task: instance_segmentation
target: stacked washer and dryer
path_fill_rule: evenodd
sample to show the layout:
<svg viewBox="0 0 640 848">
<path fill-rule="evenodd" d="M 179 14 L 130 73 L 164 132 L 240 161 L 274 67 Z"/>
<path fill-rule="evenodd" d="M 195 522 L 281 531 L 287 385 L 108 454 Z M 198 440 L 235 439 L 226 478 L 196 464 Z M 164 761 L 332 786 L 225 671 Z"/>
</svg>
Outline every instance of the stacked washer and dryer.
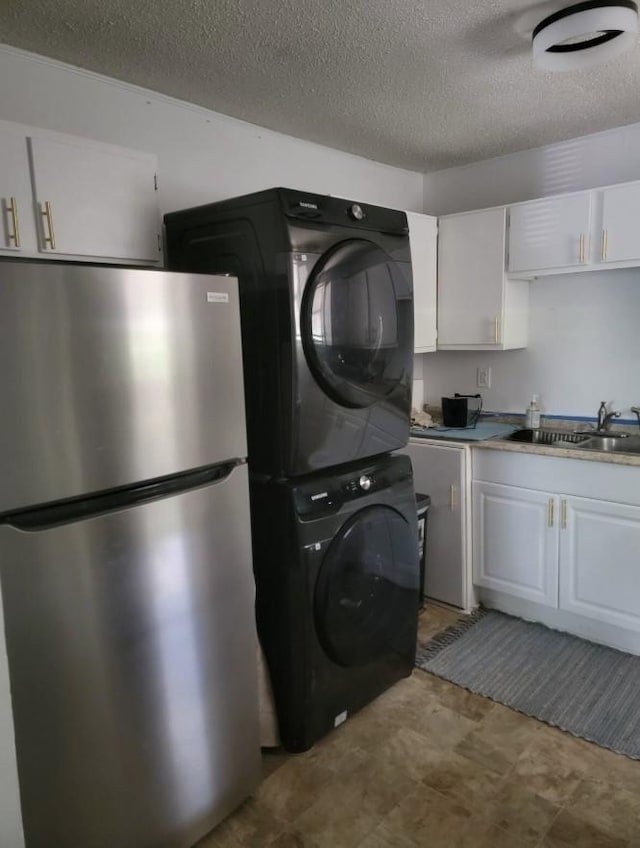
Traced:
<svg viewBox="0 0 640 848">
<path fill-rule="evenodd" d="M 411 264 L 406 216 L 403 212 L 280 188 L 169 214 L 165 218 L 170 269 L 231 274 L 239 278 L 248 438 L 257 627 L 271 678 L 282 744 L 290 751 L 306 751 L 314 742 L 412 670 L 415 657 L 419 584 L 416 511 L 410 459 L 390 454 L 408 442 L 413 360 L 413 309 Z"/>
</svg>

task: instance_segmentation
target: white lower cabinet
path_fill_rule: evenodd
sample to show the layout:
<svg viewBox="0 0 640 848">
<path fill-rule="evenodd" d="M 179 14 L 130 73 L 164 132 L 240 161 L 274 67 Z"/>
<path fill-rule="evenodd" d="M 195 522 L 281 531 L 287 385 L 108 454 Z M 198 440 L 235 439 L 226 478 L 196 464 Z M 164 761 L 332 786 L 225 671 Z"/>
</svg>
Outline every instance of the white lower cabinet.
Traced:
<svg viewBox="0 0 640 848">
<path fill-rule="evenodd" d="M 425 593 L 427 597 L 466 610 L 475 605 L 472 586 L 470 562 L 469 502 L 468 491 L 470 472 L 469 448 L 462 445 L 442 445 L 415 439 L 411 441 L 404 451 L 412 460 L 415 491 L 429 495 L 432 501 L 427 514 Z"/>
<path fill-rule="evenodd" d="M 483 482 L 473 482 L 473 510 L 474 582 L 478 585 L 504 592 L 553 607 L 558 605 L 558 525 L 556 519 L 556 498 L 548 493 Z"/>
<path fill-rule="evenodd" d="M 564 528 L 560 539 L 560 608 L 621 627 L 640 628 L 640 507 L 589 499 L 569 497 L 561 501 Z"/>
<path fill-rule="evenodd" d="M 640 468 L 569 459 L 478 450 L 473 462 L 472 521 L 473 578 L 481 603 L 638 654 L 640 649 Z M 519 480 L 527 481 L 535 489 L 516 485 Z"/>
</svg>

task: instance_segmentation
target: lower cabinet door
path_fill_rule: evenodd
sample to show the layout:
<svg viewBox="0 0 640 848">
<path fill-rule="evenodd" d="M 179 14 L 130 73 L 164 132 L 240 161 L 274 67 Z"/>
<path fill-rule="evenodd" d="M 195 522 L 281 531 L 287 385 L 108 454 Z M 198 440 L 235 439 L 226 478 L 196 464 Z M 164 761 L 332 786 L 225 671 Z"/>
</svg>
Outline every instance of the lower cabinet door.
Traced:
<svg viewBox="0 0 640 848">
<path fill-rule="evenodd" d="M 467 504 L 465 497 L 466 477 L 464 448 L 425 444 L 417 445 L 410 443 L 404 452 L 411 457 L 416 492 L 429 495 L 431 500 L 427 515 L 426 533 L 425 582 L 425 596 L 457 607 L 466 608 L 468 604 L 468 573 L 466 521 Z"/>
<path fill-rule="evenodd" d="M 473 572 L 475 585 L 554 607 L 558 607 L 558 498 L 549 493 L 496 484 L 474 481 L 472 488 L 473 534 Z"/>
<path fill-rule="evenodd" d="M 560 503 L 563 528 L 560 544 L 560 608 L 575 613 L 625 628 L 640 629 L 640 507 L 582 498 L 566 497 Z"/>
</svg>

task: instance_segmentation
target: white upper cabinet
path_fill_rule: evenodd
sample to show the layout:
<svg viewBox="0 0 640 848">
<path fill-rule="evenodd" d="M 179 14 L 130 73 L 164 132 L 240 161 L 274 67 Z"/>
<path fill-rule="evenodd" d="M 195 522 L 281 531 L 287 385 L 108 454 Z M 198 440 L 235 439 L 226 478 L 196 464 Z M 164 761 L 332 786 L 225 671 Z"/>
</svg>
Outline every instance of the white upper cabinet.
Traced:
<svg viewBox="0 0 640 848">
<path fill-rule="evenodd" d="M 487 349 L 500 350 L 525 347 L 527 343 L 528 311 L 528 282 L 508 280 L 505 276 L 505 256 L 506 210 L 500 207 L 439 218 L 438 269 L 438 349 Z"/>
<path fill-rule="evenodd" d="M 511 206 L 509 212 L 508 272 L 534 271 L 553 268 L 564 268 L 583 265 L 589 261 L 589 247 L 591 212 L 591 192 L 583 192 L 575 194 L 558 196 Z"/>
<path fill-rule="evenodd" d="M 507 271 L 510 277 L 530 279 L 537 276 L 603 268 L 624 268 L 640 266 L 640 242 L 637 231 L 637 222 L 640 218 L 640 182 L 633 182 L 516 204 L 509 208 L 509 241 Z"/>
<path fill-rule="evenodd" d="M 16 130 L 11 124 L 0 124 L 0 195 L 1 211 L 0 234 L 0 255 L 23 256 L 26 249 L 36 250 L 36 234 L 32 203 L 32 193 L 29 170 L 27 146 L 24 134 L 20 129 Z"/>
<path fill-rule="evenodd" d="M 160 220 L 156 196 L 156 157 L 145 153 L 18 125 L 0 122 L 0 196 L 2 200 L 2 226 L 0 230 L 0 251 L 5 255 L 41 258 L 44 253 L 58 258 L 146 264 L 158 263 L 161 259 Z"/>
<path fill-rule="evenodd" d="M 640 183 L 631 183 L 606 188 L 594 193 L 597 199 L 597 212 L 594 230 L 593 261 L 600 263 L 606 263 L 635 260 L 640 260 L 640 240 L 638 236 L 638 223 L 640 219 Z"/>
<path fill-rule="evenodd" d="M 417 213 L 407 212 L 411 253 L 414 307 L 414 346 L 415 354 L 436 351 L 437 329 L 437 256 L 438 222 L 437 218 Z"/>
<path fill-rule="evenodd" d="M 48 252 L 136 261 L 158 261 L 158 225 L 154 183 L 156 167 L 154 157 L 132 151 L 87 143 L 82 140 L 58 140 L 47 137 L 33 136 L 30 140 L 35 198 L 41 217 L 41 249 Z"/>
</svg>

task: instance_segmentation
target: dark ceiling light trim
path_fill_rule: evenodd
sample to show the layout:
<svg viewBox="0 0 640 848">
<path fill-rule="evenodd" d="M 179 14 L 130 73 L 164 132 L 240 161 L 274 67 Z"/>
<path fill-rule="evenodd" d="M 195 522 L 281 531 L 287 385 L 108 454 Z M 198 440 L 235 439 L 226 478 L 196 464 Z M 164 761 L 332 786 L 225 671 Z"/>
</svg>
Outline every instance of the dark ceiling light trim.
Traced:
<svg viewBox="0 0 640 848">
<path fill-rule="evenodd" d="M 534 29 L 532 35 L 532 44 L 535 64 L 546 70 L 572 70 L 600 63 L 629 49 L 636 43 L 638 28 L 638 6 L 634 0 L 585 0 L 562 9 L 544 18 Z"/>
<path fill-rule="evenodd" d="M 632 0 L 584 0 L 584 2 L 573 4 L 550 15 L 543 19 L 535 28 L 532 34 L 532 38 L 535 39 L 539 32 L 557 21 L 569 16 L 572 16 L 581 12 L 596 9 L 619 7 L 628 8 L 637 14 L 638 10 L 637 3 Z"/>
<path fill-rule="evenodd" d="M 553 45 L 547 49 L 547 52 L 553 52 L 557 53 L 578 51 L 597 46 L 613 39 L 621 34 L 622 30 L 610 30 L 585 41 L 573 43 Z"/>
</svg>

